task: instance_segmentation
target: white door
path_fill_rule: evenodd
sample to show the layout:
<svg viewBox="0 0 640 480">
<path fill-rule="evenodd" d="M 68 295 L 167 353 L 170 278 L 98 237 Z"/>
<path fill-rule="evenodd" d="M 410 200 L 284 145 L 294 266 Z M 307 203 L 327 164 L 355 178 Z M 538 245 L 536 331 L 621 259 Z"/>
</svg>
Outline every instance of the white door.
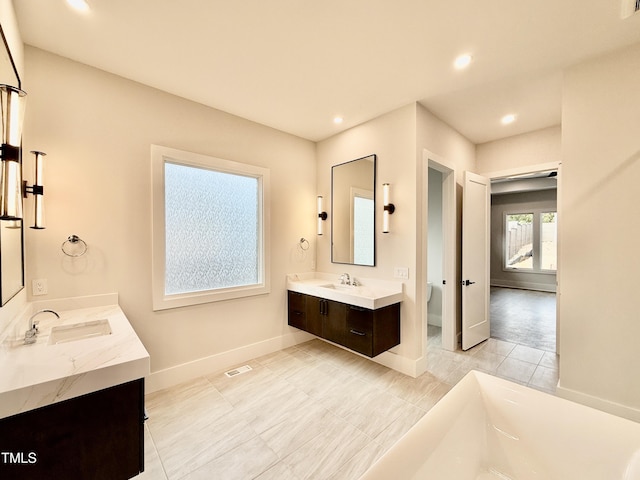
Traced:
<svg viewBox="0 0 640 480">
<path fill-rule="evenodd" d="M 490 267 L 489 263 L 490 241 L 490 183 L 488 179 L 466 171 L 463 195 L 462 231 L 462 349 L 467 350 L 490 337 L 489 298 L 489 277 Z"/>
</svg>

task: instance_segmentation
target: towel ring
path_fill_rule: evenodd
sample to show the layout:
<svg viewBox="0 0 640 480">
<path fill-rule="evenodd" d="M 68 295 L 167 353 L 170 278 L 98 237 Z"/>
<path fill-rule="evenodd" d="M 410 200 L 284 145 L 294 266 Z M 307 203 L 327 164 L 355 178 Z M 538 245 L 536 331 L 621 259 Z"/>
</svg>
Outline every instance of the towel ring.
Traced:
<svg viewBox="0 0 640 480">
<path fill-rule="evenodd" d="M 76 235 L 71 235 L 62 243 L 61 248 L 64 254 L 71 257 L 77 257 L 81 256 L 85 254 L 88 248 L 86 242 Z"/>
<path fill-rule="evenodd" d="M 303 250 L 305 251 L 309 249 L 310 246 L 309 241 L 304 238 L 301 238 L 299 242 L 299 247 Z M 306 244 L 306 248 L 305 246 Z"/>
</svg>

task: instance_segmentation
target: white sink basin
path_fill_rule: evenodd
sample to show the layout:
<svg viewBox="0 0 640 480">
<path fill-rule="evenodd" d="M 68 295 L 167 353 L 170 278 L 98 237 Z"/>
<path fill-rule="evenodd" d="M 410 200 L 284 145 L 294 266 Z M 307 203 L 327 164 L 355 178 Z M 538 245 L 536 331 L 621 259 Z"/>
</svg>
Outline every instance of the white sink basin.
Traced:
<svg viewBox="0 0 640 480">
<path fill-rule="evenodd" d="M 320 287 L 338 290 L 347 291 L 356 291 L 354 290 L 359 287 L 354 286 L 337 284 L 330 283 L 332 284 L 326 284 L 320 285 Z"/>
<path fill-rule="evenodd" d="M 70 325 L 57 326 L 52 328 L 49 343 L 53 345 L 63 343 L 75 341 L 89 338 L 111 334 L 111 327 L 107 319 L 98 320 L 78 323 Z"/>
</svg>

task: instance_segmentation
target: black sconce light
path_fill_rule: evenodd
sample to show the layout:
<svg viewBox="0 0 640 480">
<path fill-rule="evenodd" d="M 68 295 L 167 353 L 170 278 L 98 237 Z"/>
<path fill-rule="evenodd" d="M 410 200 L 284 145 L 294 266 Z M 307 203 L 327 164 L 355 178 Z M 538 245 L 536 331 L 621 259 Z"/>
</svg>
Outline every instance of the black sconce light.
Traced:
<svg viewBox="0 0 640 480">
<path fill-rule="evenodd" d="M 317 235 L 323 235 L 323 221 L 327 221 L 328 215 L 323 209 L 323 197 L 318 195 L 317 200 L 317 212 L 318 216 L 317 225 Z"/>
<path fill-rule="evenodd" d="M 30 186 L 27 185 L 27 181 L 23 181 L 23 194 L 24 198 L 28 198 L 28 194 L 33 194 L 35 199 L 34 214 L 34 225 L 29 228 L 36 229 L 44 229 L 44 206 L 43 202 L 44 188 L 42 183 L 43 181 L 43 158 L 47 154 L 38 150 L 29 152 L 35 155 L 35 180 L 34 185 Z"/>
<path fill-rule="evenodd" d="M 392 203 L 390 203 L 390 183 L 384 183 L 383 186 L 383 233 L 389 233 L 389 216 L 395 212 L 395 205 Z"/>
</svg>

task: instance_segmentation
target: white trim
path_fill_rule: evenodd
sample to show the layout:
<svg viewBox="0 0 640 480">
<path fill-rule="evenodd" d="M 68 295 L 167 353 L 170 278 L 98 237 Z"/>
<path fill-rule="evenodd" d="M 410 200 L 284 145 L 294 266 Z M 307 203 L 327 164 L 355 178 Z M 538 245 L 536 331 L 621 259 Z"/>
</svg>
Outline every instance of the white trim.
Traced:
<svg viewBox="0 0 640 480">
<path fill-rule="evenodd" d="M 550 170 L 556 170 L 560 167 L 560 162 L 549 162 L 547 163 L 532 165 L 490 172 L 480 172 L 481 175 L 490 179 L 496 179 L 539 172 Z"/>
<path fill-rule="evenodd" d="M 556 395 L 562 398 L 593 408 L 621 417 L 640 423 L 640 409 L 638 409 L 587 394 L 561 386 L 559 382 L 556 388 Z"/>
<path fill-rule="evenodd" d="M 514 280 L 500 279 L 491 279 L 490 284 L 493 287 L 497 287 L 512 288 L 530 290 L 548 292 L 556 293 L 556 284 L 548 284 L 532 282 Z"/>
<path fill-rule="evenodd" d="M 456 195 L 456 169 L 454 164 L 448 160 L 437 155 L 426 149 L 422 149 L 421 170 L 422 168 L 421 205 L 417 210 L 419 214 L 416 223 L 420 233 L 419 276 L 419 282 L 417 289 L 419 296 L 416 306 L 416 315 L 421 321 L 423 330 L 421 350 L 422 355 L 426 355 L 428 342 L 427 335 L 428 324 L 427 292 L 428 270 L 427 259 L 428 237 L 428 170 L 430 166 L 443 174 L 443 210 L 442 214 L 443 222 L 443 245 L 446 250 L 443 256 L 443 277 L 448 283 L 443 289 L 442 320 L 442 349 L 453 351 L 457 350 L 458 341 L 456 329 L 457 320 L 456 307 L 457 287 L 459 279 L 456 273 L 457 238 L 456 234 L 457 222 Z M 423 365 L 418 361 L 415 371 L 426 372 L 426 358 Z"/>
<path fill-rule="evenodd" d="M 153 310 L 161 310 L 249 296 L 265 294 L 270 292 L 270 218 L 270 173 L 269 169 L 156 145 L 151 145 L 152 197 L 152 282 Z M 166 295 L 164 290 L 165 276 L 165 241 L 164 220 L 165 216 L 164 203 L 165 192 L 164 187 L 164 166 L 166 162 L 205 168 L 228 173 L 246 175 L 258 179 L 260 191 L 259 200 L 260 218 L 259 233 L 262 237 L 259 242 L 259 257 L 261 261 L 258 284 L 190 293 Z"/>
</svg>

